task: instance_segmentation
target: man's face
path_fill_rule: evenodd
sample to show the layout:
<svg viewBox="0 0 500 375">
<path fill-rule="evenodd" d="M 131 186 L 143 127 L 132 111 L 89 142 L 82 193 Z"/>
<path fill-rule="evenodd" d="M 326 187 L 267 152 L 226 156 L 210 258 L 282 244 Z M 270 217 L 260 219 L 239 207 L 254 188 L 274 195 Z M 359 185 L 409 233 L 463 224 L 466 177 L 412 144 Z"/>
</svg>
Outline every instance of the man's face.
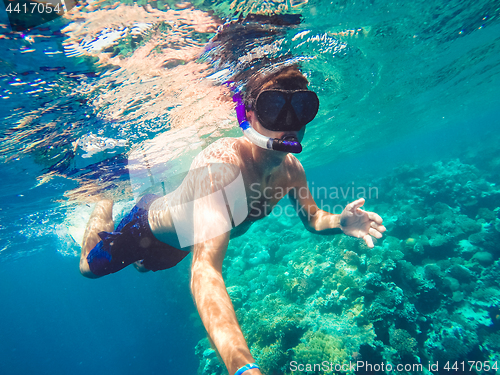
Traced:
<svg viewBox="0 0 500 375">
<path fill-rule="evenodd" d="M 289 130 L 279 131 L 273 131 L 266 128 L 260 123 L 256 114 L 254 110 L 249 110 L 251 111 L 247 111 L 247 118 L 250 123 L 255 130 L 259 133 L 267 137 L 272 138 L 283 139 L 289 137 L 294 137 L 298 142 L 302 142 L 305 132 L 305 125 L 298 131 Z"/>
<path fill-rule="evenodd" d="M 288 137 L 293 137 L 300 143 L 304 137 L 305 129 L 305 125 L 299 130 L 282 130 L 278 131 L 274 130 L 270 130 L 261 124 L 255 111 L 256 110 L 247 111 L 247 117 L 251 124 L 254 129 L 261 134 L 268 137 L 273 138 L 282 139 Z M 307 90 L 307 84 L 301 82 L 297 80 L 295 84 L 293 82 L 289 82 L 286 88 L 279 84 L 275 81 L 271 81 L 264 84 L 260 92 L 268 90 L 281 90 L 285 89 L 292 90 Z"/>
</svg>

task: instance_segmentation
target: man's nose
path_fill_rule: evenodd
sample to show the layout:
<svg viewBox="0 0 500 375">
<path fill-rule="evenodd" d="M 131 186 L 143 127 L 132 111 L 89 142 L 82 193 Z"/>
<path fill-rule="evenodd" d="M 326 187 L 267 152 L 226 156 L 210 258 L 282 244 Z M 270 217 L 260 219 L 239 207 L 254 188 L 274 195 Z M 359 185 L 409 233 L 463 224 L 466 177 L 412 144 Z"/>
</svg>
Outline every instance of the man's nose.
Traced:
<svg viewBox="0 0 500 375">
<path fill-rule="evenodd" d="M 292 111 L 288 110 L 287 113 L 286 117 L 285 122 L 287 126 L 291 126 L 292 125 L 294 121 L 294 117 L 292 113 Z"/>
</svg>

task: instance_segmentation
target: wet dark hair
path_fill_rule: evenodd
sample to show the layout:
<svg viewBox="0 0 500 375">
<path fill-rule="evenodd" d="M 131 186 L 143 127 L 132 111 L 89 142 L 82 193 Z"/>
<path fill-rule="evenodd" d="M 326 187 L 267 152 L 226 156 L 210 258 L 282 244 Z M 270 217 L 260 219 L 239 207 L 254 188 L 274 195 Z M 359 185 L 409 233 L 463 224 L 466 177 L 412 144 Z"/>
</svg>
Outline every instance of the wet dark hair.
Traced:
<svg viewBox="0 0 500 375">
<path fill-rule="evenodd" d="M 298 68 L 297 64 L 296 65 L 287 66 L 269 74 L 262 74 L 251 77 L 248 81 L 245 87 L 244 101 L 247 110 L 252 109 L 259 93 L 263 90 L 266 89 L 274 88 L 286 90 L 294 90 L 307 89 L 308 83 L 309 83 L 307 79 Z"/>
<path fill-rule="evenodd" d="M 228 82 L 235 82 L 242 90 L 245 104 L 248 110 L 263 88 L 300 89 L 307 89 L 308 82 L 298 68 L 296 62 L 292 62 L 294 56 L 286 49 L 282 50 L 273 44 L 285 36 L 288 31 L 301 23 L 301 14 L 285 14 L 271 15 L 249 14 L 246 16 L 226 23 L 220 27 L 217 33 L 207 45 L 202 59 L 208 60 L 216 72 L 229 72 L 221 78 L 221 83 Z M 260 53 L 254 50 L 263 49 Z"/>
<path fill-rule="evenodd" d="M 255 47 L 250 41 L 256 42 L 259 46 L 271 43 L 284 35 L 287 28 L 299 25 L 301 21 L 301 14 L 263 15 L 250 13 L 245 17 L 240 16 L 238 19 L 227 23 L 221 26 L 214 37 L 211 40 L 207 49 L 211 49 L 217 47 L 212 56 L 213 61 L 218 66 L 222 67 L 228 64 L 238 61 L 238 58 L 248 52 L 249 48 Z"/>
</svg>

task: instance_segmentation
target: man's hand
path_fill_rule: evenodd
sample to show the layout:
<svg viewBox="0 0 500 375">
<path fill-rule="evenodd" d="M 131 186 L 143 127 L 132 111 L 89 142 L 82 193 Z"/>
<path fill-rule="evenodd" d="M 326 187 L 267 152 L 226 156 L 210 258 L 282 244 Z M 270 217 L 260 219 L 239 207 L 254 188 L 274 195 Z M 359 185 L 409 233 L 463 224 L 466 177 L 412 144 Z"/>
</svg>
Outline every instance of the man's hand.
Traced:
<svg viewBox="0 0 500 375">
<path fill-rule="evenodd" d="M 370 249 L 374 247 L 372 236 L 376 238 L 381 238 L 386 229 L 382 224 L 383 220 L 379 215 L 373 212 L 368 212 L 361 209 L 365 202 L 365 199 L 361 198 L 347 205 L 340 216 L 340 229 L 347 235 L 358 238 L 362 238 Z"/>
</svg>

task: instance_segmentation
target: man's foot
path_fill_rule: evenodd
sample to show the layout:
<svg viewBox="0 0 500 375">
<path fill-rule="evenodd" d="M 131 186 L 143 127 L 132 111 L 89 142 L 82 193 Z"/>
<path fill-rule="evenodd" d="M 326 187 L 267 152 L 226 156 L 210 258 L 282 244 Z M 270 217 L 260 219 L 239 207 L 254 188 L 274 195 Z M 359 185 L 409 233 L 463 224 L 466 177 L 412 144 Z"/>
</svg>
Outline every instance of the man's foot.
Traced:
<svg viewBox="0 0 500 375">
<path fill-rule="evenodd" d="M 112 216 L 113 201 L 108 199 L 98 201 L 91 215 L 86 228 L 82 245 L 80 264 L 80 271 L 83 276 L 90 278 L 96 278 L 98 277 L 91 272 L 87 261 L 87 257 L 89 253 L 101 240 L 97 233 L 104 231 L 109 232 L 113 232 L 114 228 L 114 224 Z"/>
<path fill-rule="evenodd" d="M 136 270 L 142 273 L 147 272 L 151 271 L 147 269 L 146 269 L 144 265 L 143 264 L 143 260 L 141 260 L 134 262 L 133 265 Z"/>
</svg>

